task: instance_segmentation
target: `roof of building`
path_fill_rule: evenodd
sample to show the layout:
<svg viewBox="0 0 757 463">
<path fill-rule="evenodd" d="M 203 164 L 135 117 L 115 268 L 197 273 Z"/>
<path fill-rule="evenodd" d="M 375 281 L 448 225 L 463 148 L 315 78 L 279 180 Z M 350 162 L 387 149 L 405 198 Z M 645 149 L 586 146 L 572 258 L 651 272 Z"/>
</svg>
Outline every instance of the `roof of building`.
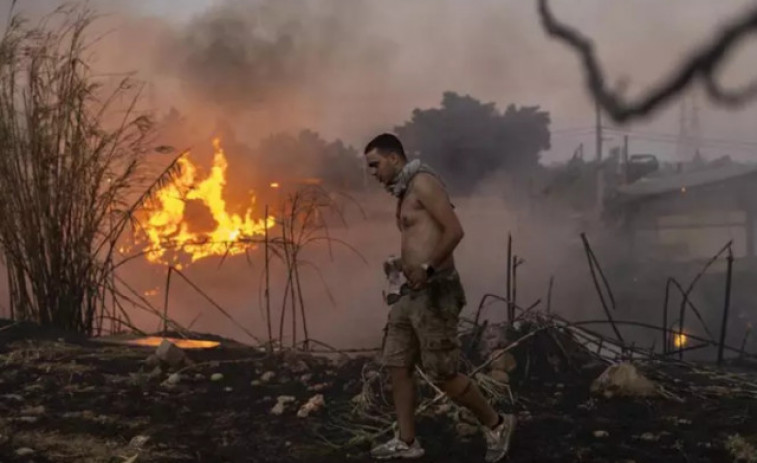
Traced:
<svg viewBox="0 0 757 463">
<path fill-rule="evenodd" d="M 645 177 L 633 183 L 619 187 L 617 190 L 621 195 L 629 197 L 641 197 L 659 195 L 675 191 L 679 191 L 684 188 L 688 189 L 725 181 L 752 174 L 757 172 L 757 165 L 747 165 L 730 163 L 718 167 L 681 173 L 658 177 Z"/>
</svg>

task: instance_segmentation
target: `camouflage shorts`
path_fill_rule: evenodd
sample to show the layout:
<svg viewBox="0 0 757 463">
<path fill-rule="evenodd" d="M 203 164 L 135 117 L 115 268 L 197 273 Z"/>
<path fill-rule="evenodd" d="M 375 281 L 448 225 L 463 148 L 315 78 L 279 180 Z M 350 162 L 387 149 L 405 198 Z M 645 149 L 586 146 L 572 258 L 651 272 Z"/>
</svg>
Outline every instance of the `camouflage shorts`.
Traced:
<svg viewBox="0 0 757 463">
<path fill-rule="evenodd" d="M 417 290 L 405 289 L 401 298 L 391 307 L 385 332 L 382 358 L 384 365 L 398 367 L 413 367 L 419 360 L 425 373 L 435 382 L 440 382 L 454 377 L 457 373 L 460 353 L 460 343 L 457 336 L 459 314 L 466 303 L 465 293 L 456 270 L 450 270 L 438 273 L 424 288 Z"/>
</svg>

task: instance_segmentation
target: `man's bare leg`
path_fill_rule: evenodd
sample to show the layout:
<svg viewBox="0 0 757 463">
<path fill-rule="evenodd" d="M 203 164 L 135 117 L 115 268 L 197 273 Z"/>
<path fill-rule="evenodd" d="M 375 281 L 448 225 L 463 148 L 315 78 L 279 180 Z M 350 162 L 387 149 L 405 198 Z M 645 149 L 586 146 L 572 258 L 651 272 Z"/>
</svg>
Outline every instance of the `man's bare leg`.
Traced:
<svg viewBox="0 0 757 463">
<path fill-rule="evenodd" d="M 415 439 L 415 420 L 414 416 L 415 408 L 415 387 L 412 370 L 411 368 L 403 367 L 389 367 L 392 384 L 392 391 L 399 429 L 399 436 L 401 440 L 409 444 Z"/>
<path fill-rule="evenodd" d="M 480 423 L 491 428 L 498 424 L 499 420 L 499 415 L 482 394 L 474 381 L 462 374 L 458 373 L 455 377 L 441 384 L 441 389 L 459 405 L 466 407 L 476 416 Z"/>
</svg>

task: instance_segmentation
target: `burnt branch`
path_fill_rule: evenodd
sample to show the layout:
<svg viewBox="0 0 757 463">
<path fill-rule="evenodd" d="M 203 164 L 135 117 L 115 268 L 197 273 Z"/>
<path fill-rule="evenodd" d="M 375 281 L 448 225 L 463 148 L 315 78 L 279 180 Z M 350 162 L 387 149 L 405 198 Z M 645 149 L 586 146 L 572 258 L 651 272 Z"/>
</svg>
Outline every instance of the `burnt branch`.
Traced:
<svg viewBox="0 0 757 463">
<path fill-rule="evenodd" d="M 685 62 L 664 82 L 648 90 L 646 94 L 634 101 L 626 101 L 619 93 L 608 88 L 605 82 L 605 75 L 596 57 L 593 42 L 579 31 L 558 21 L 551 11 L 548 0 L 538 0 L 538 9 L 543 28 L 550 36 L 559 40 L 571 47 L 578 53 L 583 64 L 587 85 L 592 95 L 599 104 L 615 122 L 622 123 L 645 116 L 669 102 L 692 84 L 698 79 L 702 81 L 709 97 L 718 104 L 729 107 L 741 106 L 757 96 L 757 80 L 742 88 L 733 90 L 724 89 L 717 83 L 715 75 L 722 65 L 725 59 L 738 43 L 751 33 L 757 32 L 757 6 L 753 7 L 735 18 L 721 29 L 709 44 L 693 52 Z"/>
<path fill-rule="evenodd" d="M 725 106 L 729 106 L 736 107 L 741 106 L 752 99 L 757 95 L 757 80 L 753 81 L 749 84 L 739 89 L 723 89 L 711 74 L 703 76 L 704 84 L 707 93 L 711 99 Z"/>
</svg>

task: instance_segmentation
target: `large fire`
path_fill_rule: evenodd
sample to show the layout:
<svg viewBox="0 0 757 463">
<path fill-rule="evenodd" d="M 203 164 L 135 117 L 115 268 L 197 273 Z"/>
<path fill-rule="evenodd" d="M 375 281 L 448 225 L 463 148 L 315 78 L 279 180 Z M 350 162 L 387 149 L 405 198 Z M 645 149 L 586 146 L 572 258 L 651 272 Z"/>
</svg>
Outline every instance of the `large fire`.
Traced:
<svg viewBox="0 0 757 463">
<path fill-rule="evenodd" d="M 211 256 L 236 255 L 244 252 L 245 248 L 244 244 L 256 235 L 260 236 L 264 235 L 266 226 L 270 228 L 276 223 L 273 217 L 255 220 L 253 216 L 255 197 L 251 195 L 244 216 L 229 212 L 223 195 L 226 182 L 227 160 L 219 139 L 215 138 L 213 142 L 214 151 L 213 164 L 208 175 L 203 179 L 198 178 L 198 169 L 186 155 L 180 159 L 180 176 L 157 192 L 155 196 L 154 206 L 146 212 L 147 216 L 143 223 L 148 249 L 146 256 L 149 262 L 170 264 L 178 268 L 182 267 L 183 255 L 188 256 L 190 263 Z M 201 231 L 195 230 L 185 216 L 187 203 L 192 200 L 196 201 L 206 207 L 212 217 L 215 228 Z"/>
</svg>

